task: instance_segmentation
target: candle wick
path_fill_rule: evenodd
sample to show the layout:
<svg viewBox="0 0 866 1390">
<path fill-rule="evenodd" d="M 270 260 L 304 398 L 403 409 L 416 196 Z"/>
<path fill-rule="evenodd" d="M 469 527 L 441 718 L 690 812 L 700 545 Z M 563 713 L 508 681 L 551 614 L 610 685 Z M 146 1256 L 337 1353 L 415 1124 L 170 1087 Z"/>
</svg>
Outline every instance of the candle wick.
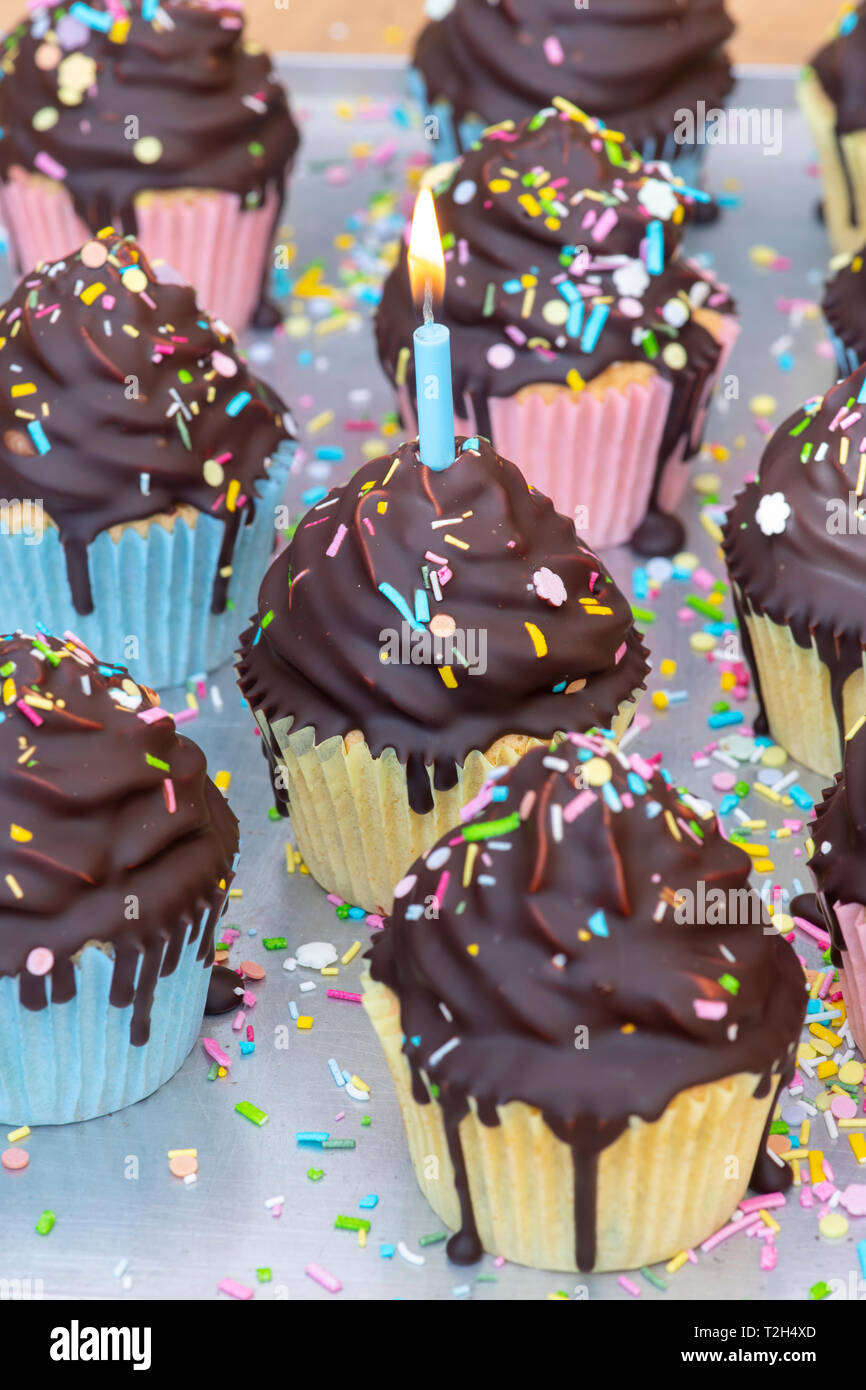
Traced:
<svg viewBox="0 0 866 1390">
<path fill-rule="evenodd" d="M 423 309 L 423 315 L 425 326 L 434 322 L 433 305 L 433 299 L 432 282 L 428 279 L 425 283 L 425 287 Z"/>
</svg>

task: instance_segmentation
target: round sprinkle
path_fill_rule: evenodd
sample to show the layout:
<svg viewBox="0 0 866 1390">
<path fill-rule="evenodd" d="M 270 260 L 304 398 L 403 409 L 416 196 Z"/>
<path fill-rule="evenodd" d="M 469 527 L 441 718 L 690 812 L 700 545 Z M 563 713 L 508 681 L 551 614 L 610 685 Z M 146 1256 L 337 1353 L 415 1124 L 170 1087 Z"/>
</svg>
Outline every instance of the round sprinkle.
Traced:
<svg viewBox="0 0 866 1390">
<path fill-rule="evenodd" d="M 444 613 L 440 613 L 433 616 L 429 623 L 429 629 L 433 636 L 439 638 L 445 638 L 451 636 L 456 630 L 456 621 L 452 616 Z"/>
<path fill-rule="evenodd" d="M 95 60 L 85 53 L 77 52 L 68 55 L 60 62 L 57 70 L 59 85 L 79 93 L 86 91 L 95 81 L 97 73 L 97 66 Z"/>
<path fill-rule="evenodd" d="M 55 107 L 44 107 L 37 110 L 32 119 L 32 124 L 34 129 L 41 132 L 49 130 L 56 124 L 59 119 L 59 113 Z"/>
<path fill-rule="evenodd" d="M 697 631 L 690 634 L 689 641 L 692 650 L 699 652 L 706 652 L 715 648 L 716 644 L 716 638 L 709 633 L 701 631 Z"/>
<path fill-rule="evenodd" d="M 11 429 L 4 431 L 3 438 L 4 445 L 12 453 L 19 456 L 29 456 L 35 454 L 35 447 L 27 434 L 20 430 Z"/>
<path fill-rule="evenodd" d="M 670 561 L 664 557 L 654 557 L 649 559 L 646 565 L 646 571 L 650 578 L 664 584 L 670 579 L 673 572 L 673 567 Z"/>
<path fill-rule="evenodd" d="M 203 476 L 205 481 L 209 486 L 218 487 L 222 484 L 224 477 L 224 468 L 214 459 L 207 459 L 203 466 Z"/>
<path fill-rule="evenodd" d="M 552 325 L 559 326 L 567 321 L 569 314 L 569 306 L 562 298 L 548 300 L 542 307 L 541 312 L 542 316 L 546 322 Z"/>
<path fill-rule="evenodd" d="M 470 202 L 477 192 L 477 187 L 474 181 L 470 179 L 466 179 L 458 183 L 453 190 L 452 195 L 454 202 L 458 204 L 466 204 Z"/>
<path fill-rule="evenodd" d="M 854 1118 L 857 1114 L 857 1106 L 854 1100 L 847 1096 L 836 1095 L 832 1097 L 830 1108 L 832 1114 L 837 1118 Z"/>
<path fill-rule="evenodd" d="M 161 140 L 155 136 L 141 136 L 133 145 L 133 155 L 140 162 L 144 164 L 154 164 L 162 157 L 163 147 Z"/>
<path fill-rule="evenodd" d="M 515 351 L 509 344 L 505 343 L 494 344 L 488 351 L 487 357 L 488 364 L 495 369 L 506 369 L 515 361 Z"/>
<path fill-rule="evenodd" d="M 26 959 L 26 970 L 33 976 L 44 976 L 50 972 L 54 964 L 54 956 L 52 951 L 45 947 L 36 947 L 31 950 Z"/>
<path fill-rule="evenodd" d="M 679 328 L 685 324 L 691 315 L 687 306 L 680 299 L 671 299 L 665 305 L 662 311 L 662 316 L 669 325 Z"/>
<path fill-rule="evenodd" d="M 175 1177 L 182 1178 L 198 1172 L 198 1165 L 197 1158 L 191 1154 L 177 1154 L 170 1159 L 169 1164 L 170 1171 Z"/>
<path fill-rule="evenodd" d="M 718 475 L 713 473 L 700 473 L 693 478 L 692 485 L 695 491 L 702 495 L 706 495 L 716 493 L 720 484 L 720 479 Z"/>
<path fill-rule="evenodd" d="M 62 58 L 62 51 L 58 44 L 45 42 L 39 45 L 34 54 L 34 62 L 37 68 L 42 71 L 51 71 L 58 66 Z"/>
<path fill-rule="evenodd" d="M 264 979 L 266 973 L 264 967 L 255 962 L 247 960 L 241 962 L 241 969 L 246 977 L 256 981 Z"/>
<path fill-rule="evenodd" d="M 443 846 L 431 851 L 427 856 L 425 862 L 427 867 L 433 870 L 442 868 L 451 856 L 451 849 L 447 846 Z"/>
<path fill-rule="evenodd" d="M 722 792 L 726 792 L 731 790 L 737 781 L 736 775 L 729 771 L 721 771 L 713 774 L 712 779 L 712 784 L 715 790 Z"/>
<path fill-rule="evenodd" d="M 148 280 L 144 271 L 138 266 L 130 266 L 122 275 L 122 282 L 125 289 L 132 293 L 137 294 L 141 293 L 147 288 Z"/>
<path fill-rule="evenodd" d="M 768 394 L 760 394 L 751 399 L 749 405 L 750 411 L 755 415 L 762 418 L 766 418 L 773 415 L 777 409 L 777 403 L 776 398 Z"/>
<path fill-rule="evenodd" d="M 409 874 L 398 882 L 393 891 L 395 898 L 401 898 L 409 893 L 415 885 L 417 881 L 417 875 L 413 874 Z"/>
<path fill-rule="evenodd" d="M 641 301 L 629 296 L 620 299 L 618 307 L 623 315 L 629 318 L 638 318 L 642 316 L 644 312 L 644 307 Z"/>
<path fill-rule="evenodd" d="M 785 750 L 777 745 L 772 745 L 765 749 L 760 759 L 762 766 L 770 768 L 777 768 L 783 766 L 787 761 L 788 756 Z"/>
<path fill-rule="evenodd" d="M 825 1238 L 831 1240 L 839 1240 L 847 1234 L 849 1227 L 849 1223 L 846 1217 L 837 1212 L 830 1212 L 819 1221 L 819 1232 Z"/>
<path fill-rule="evenodd" d="M 601 786 L 610 781 L 612 774 L 611 766 L 605 758 L 593 757 L 581 766 L 581 772 L 586 782 L 590 787 Z"/>
<path fill-rule="evenodd" d="M 691 572 L 698 566 L 699 560 L 697 556 L 690 552 L 680 552 L 673 557 L 673 566 L 678 570 Z"/>
<path fill-rule="evenodd" d="M 858 1085 L 862 1082 L 866 1069 L 862 1063 L 854 1059 L 843 1064 L 839 1070 L 839 1079 L 843 1084 L 852 1085 Z"/>
<path fill-rule="evenodd" d="M 667 345 L 662 352 L 662 357 L 665 364 L 673 370 L 680 370 L 686 365 L 688 358 L 685 348 L 680 343 L 674 342 Z"/>
<path fill-rule="evenodd" d="M 8 1148 L 0 1154 L 0 1162 L 5 1169 L 9 1171 L 21 1171 L 26 1169 L 29 1164 L 29 1155 L 26 1149 L 20 1148 Z"/>
<path fill-rule="evenodd" d="M 86 267 L 94 269 L 100 268 L 106 261 L 108 256 L 108 250 L 104 242 L 90 240 L 83 245 L 80 253 L 81 261 Z"/>
<path fill-rule="evenodd" d="M 234 359 L 219 351 L 214 351 L 211 358 L 212 364 L 217 373 L 224 377 L 232 377 L 237 374 L 238 366 Z"/>
</svg>

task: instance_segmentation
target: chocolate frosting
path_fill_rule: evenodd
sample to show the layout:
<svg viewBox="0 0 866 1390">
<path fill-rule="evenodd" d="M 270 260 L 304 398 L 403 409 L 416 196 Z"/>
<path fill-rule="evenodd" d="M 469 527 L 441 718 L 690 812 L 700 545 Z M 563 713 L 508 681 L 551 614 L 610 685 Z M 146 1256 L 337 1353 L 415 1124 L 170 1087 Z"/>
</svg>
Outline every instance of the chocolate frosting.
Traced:
<svg viewBox="0 0 866 1390">
<path fill-rule="evenodd" d="M 866 65 L 866 6 L 861 2 L 854 11 L 845 11 L 836 25 L 834 34 L 812 60 L 811 65 L 826 93 L 836 106 L 836 126 L 838 134 L 846 134 L 866 129 L 866 92 L 863 81 L 863 72 Z"/>
<path fill-rule="evenodd" d="M 214 612 L 225 609 L 233 549 L 240 525 L 253 519 L 258 482 L 266 478 L 273 450 L 296 431 L 277 394 L 251 376 L 229 329 L 200 310 L 190 286 L 160 281 L 136 242 L 109 237 L 92 240 L 65 260 L 26 275 L 0 313 L 0 495 L 6 499 L 41 499 L 64 544 L 72 597 L 79 614 L 93 611 L 86 548 L 97 534 L 112 526 L 168 513 L 184 502 L 222 523 L 225 534 L 213 591 Z"/>
<path fill-rule="evenodd" d="M 843 766 L 831 787 L 825 789 L 821 804 L 816 807 L 811 833 L 815 848 L 808 865 L 818 890 L 818 902 L 831 937 L 831 956 L 837 968 L 843 965 L 844 940 L 834 909 L 834 903 L 860 903 L 866 901 L 866 725 L 862 725 L 843 745 Z"/>
<path fill-rule="evenodd" d="M 403 444 L 394 455 L 369 462 L 304 517 L 287 549 L 274 560 L 261 585 L 257 621 L 241 638 L 240 687 L 251 706 L 271 723 L 289 717 L 297 728 L 314 727 L 317 741 L 361 729 L 374 757 L 390 746 L 407 768 L 409 799 L 419 814 L 432 809 L 431 764 L 436 788 L 454 786 L 458 767 L 472 749 L 486 750 L 502 735 L 518 733 L 546 738 L 562 729 L 610 724 L 621 703 L 642 687 L 649 666 L 626 599 L 605 575 L 602 564 L 577 538 L 572 521 L 557 513 L 547 497 L 530 489 L 519 470 L 484 441 L 457 439 L 457 459 L 449 469 L 435 473 L 419 463 L 415 443 Z M 399 635 L 406 614 L 411 618 L 421 642 L 442 626 L 484 636 L 486 668 L 473 674 L 463 665 L 381 659 L 390 631 Z"/>
<path fill-rule="evenodd" d="M 437 219 L 446 249 L 447 273 L 444 303 L 436 318 L 452 330 L 453 393 L 456 413 L 465 417 L 469 398 L 480 433 L 491 435 L 487 397 L 508 396 L 531 384 L 552 383 L 577 389 L 616 363 L 646 363 L 671 382 L 673 393 L 657 461 L 657 474 L 682 439 L 687 457 L 699 446 L 694 424 L 709 381 L 719 366 L 720 344 L 693 312 L 706 307 L 730 315 L 735 308 L 726 291 L 679 255 L 683 232 L 693 210 L 693 198 L 659 166 L 646 165 L 626 142 L 611 137 L 580 111 L 557 99 L 557 107 L 549 107 L 515 129 L 492 130 L 456 165 L 434 191 Z M 412 334 L 420 319 L 412 300 L 406 248 L 386 282 L 376 321 L 379 356 L 392 382 L 403 374 L 414 397 L 415 381 Z"/>
<path fill-rule="evenodd" d="M 128 235 L 137 231 L 133 200 L 141 191 L 212 187 L 238 194 L 247 208 L 261 205 L 270 186 L 282 193 L 285 170 L 300 141 L 282 89 L 273 76 L 269 57 L 243 38 L 244 12 L 234 4 L 182 3 L 141 4 L 141 0 L 89 0 L 88 4 L 37 9 L 6 36 L 0 89 L 0 175 L 17 166 L 63 180 L 83 221 L 94 233 L 111 222 Z"/>
<path fill-rule="evenodd" d="M 858 500 L 866 486 L 866 432 L 866 369 L 865 365 L 822 396 L 808 402 L 779 426 L 764 450 L 758 476 L 738 494 L 725 522 L 723 545 L 729 575 L 739 590 L 736 600 L 744 646 L 760 696 L 760 683 L 743 618 L 748 615 L 767 616 L 776 624 L 789 628 L 798 645 L 809 648 L 814 640 L 820 658 L 830 672 L 832 698 L 841 740 L 845 734 L 842 697 L 845 680 L 861 667 L 866 634 L 866 551 L 862 542 L 866 526 L 866 503 Z M 764 703 L 757 728 L 767 731 Z"/>
<path fill-rule="evenodd" d="M 575 1154 L 576 1264 L 590 1270 L 596 1261 L 595 1200 L 598 1156 L 625 1131 L 633 1115 L 653 1123 L 680 1091 L 745 1072 L 759 1076 L 755 1096 L 766 1096 L 773 1077 L 790 1080 L 805 1003 L 803 972 L 785 941 L 763 928 L 760 901 L 750 891 L 747 911 L 727 897 L 721 925 L 710 925 L 711 911 L 687 913 L 698 921 L 678 922 L 677 895 L 692 894 L 694 904 L 747 887 L 750 865 L 744 852 L 723 838 L 710 807 L 680 795 L 654 767 L 598 736 L 574 737 L 553 750 L 534 749 L 503 777 L 487 783 L 463 828 L 442 838 L 397 887 L 393 913 L 371 951 L 371 975 L 397 993 L 416 1102 L 429 1102 L 431 1083 L 443 1112 L 461 1203 L 462 1228 L 449 1247 L 451 1258 L 467 1262 L 481 1255 L 457 1128 L 472 1099 L 483 1124 L 498 1124 L 497 1108 L 517 1100 L 540 1109 L 548 1126 Z M 769 1161 L 762 1145 L 752 1185 L 776 1191 L 791 1177 Z"/>
<path fill-rule="evenodd" d="M 710 107 L 722 105 L 733 84 L 730 65 L 722 47 L 735 29 L 720 0 L 595 0 L 578 11 L 573 0 L 458 0 L 450 14 L 423 29 L 416 47 L 415 64 L 425 78 L 430 103 L 444 97 L 452 103 L 458 120 L 475 113 L 488 122 L 525 117 L 544 104 L 556 90 L 598 118 L 623 130 L 639 148 L 652 141 L 660 147 L 676 125 L 676 112 L 694 109 L 699 98 Z"/>
<path fill-rule="evenodd" d="M 853 255 L 842 254 L 832 260 L 822 302 L 823 312 L 830 327 L 846 347 L 854 350 L 859 360 L 866 359 L 866 275 L 864 271 L 865 247 Z"/>
<path fill-rule="evenodd" d="M 0 976 L 20 976 L 21 1004 L 34 1011 L 72 998 L 76 991 L 74 957 L 90 942 L 109 946 L 114 963 L 110 1003 L 118 1009 L 133 1005 L 130 1036 L 134 1046 L 148 1041 L 152 998 L 158 978 L 173 973 L 190 930 L 204 969 L 213 961 L 214 928 L 225 902 L 238 850 L 237 820 L 206 774 L 205 758 L 196 744 L 178 734 L 171 716 L 160 709 L 155 693 L 133 681 L 124 666 L 103 664 L 75 640 L 17 634 L 0 638 L 0 662 L 4 715 L 0 728 L 0 821 Z M 49 973 L 33 971 L 33 949 L 46 948 L 54 958 Z"/>
</svg>

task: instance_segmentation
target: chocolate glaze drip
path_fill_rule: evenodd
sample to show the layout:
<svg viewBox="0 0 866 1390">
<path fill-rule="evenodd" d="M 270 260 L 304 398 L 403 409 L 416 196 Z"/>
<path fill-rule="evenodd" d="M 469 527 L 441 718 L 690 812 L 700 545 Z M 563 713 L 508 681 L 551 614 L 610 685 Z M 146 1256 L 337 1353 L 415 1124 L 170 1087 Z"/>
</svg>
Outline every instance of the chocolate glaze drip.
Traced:
<svg viewBox="0 0 866 1390">
<path fill-rule="evenodd" d="M 819 657 L 829 671 L 832 701 L 841 742 L 845 735 L 842 695 L 846 679 L 862 667 L 866 622 L 863 594 L 866 583 L 866 551 L 862 542 L 866 526 L 866 502 L 857 498 L 862 443 L 866 438 L 866 418 L 859 400 L 866 387 L 865 366 L 789 417 L 773 435 L 762 456 L 759 475 L 738 494 L 725 522 L 723 545 L 728 572 L 736 588 L 735 601 L 744 650 L 761 697 L 756 665 L 744 620 L 747 615 L 765 616 L 789 630 L 800 647 L 816 646 Z M 766 714 L 762 700 L 759 731 L 767 731 Z"/>
<path fill-rule="evenodd" d="M 295 729 L 314 728 L 317 742 L 360 728 L 375 758 L 390 746 L 406 766 L 410 805 L 421 814 L 432 806 L 430 767 L 436 788 L 454 786 L 458 767 L 473 748 L 485 751 L 500 737 L 514 732 L 545 738 L 564 728 L 606 726 L 647 675 L 646 653 L 624 597 L 604 573 L 603 565 L 576 537 L 572 521 L 557 513 L 548 498 L 529 489 L 520 471 L 484 441 L 457 438 L 457 459 L 447 471 L 434 472 L 418 463 L 415 443 L 404 444 L 393 456 L 373 460 L 305 515 L 290 545 L 272 564 L 261 585 L 257 622 L 241 636 L 240 687 L 251 706 L 271 723 L 290 717 Z M 460 632 L 485 641 L 484 669 L 472 674 L 455 660 L 449 665 L 456 688 L 447 685 L 436 662 L 383 661 L 380 654 L 391 632 L 400 635 L 403 618 L 392 597 L 414 610 L 419 592 L 436 627 L 448 616 Z M 540 596 L 535 584 L 561 598 L 558 605 Z M 427 619 L 417 624 L 430 641 Z M 442 587 L 438 599 L 429 575 Z"/>
<path fill-rule="evenodd" d="M 730 65 L 722 49 L 734 28 L 721 0 L 605 0 L 577 12 L 573 0 L 460 0 L 443 20 L 429 24 L 418 38 L 414 62 L 426 80 L 429 103 L 445 97 L 452 104 L 458 121 L 475 113 L 487 122 L 524 118 L 546 102 L 554 90 L 624 132 L 639 149 L 655 141 L 658 154 L 677 124 L 676 112 L 694 110 L 700 98 L 710 107 L 722 105 L 733 84 Z"/>
<path fill-rule="evenodd" d="M 451 168 L 434 192 L 438 224 L 448 245 L 445 299 L 437 317 L 452 330 L 453 391 L 456 414 L 474 419 L 479 434 L 492 438 L 487 397 L 510 397 L 525 387 L 547 382 L 562 387 L 592 380 L 617 363 L 648 364 L 672 385 L 672 396 L 659 448 L 648 518 L 634 540 L 643 553 L 669 553 L 682 544 L 682 526 L 659 511 L 658 490 L 663 467 L 679 445 L 686 459 L 699 448 L 698 416 L 720 359 L 720 344 L 709 327 L 714 313 L 733 315 L 734 305 L 726 291 L 679 255 L 683 232 L 695 202 L 658 167 L 645 165 L 627 143 L 603 140 L 597 124 L 578 111 L 549 108 L 515 129 L 493 131 Z M 405 356 L 417 323 L 405 250 L 385 284 L 375 323 L 380 360 L 392 381 L 404 377 L 414 400 L 414 358 Z M 659 245 L 657 262 L 649 250 L 650 223 Z M 568 314 L 570 304 L 583 300 L 583 310 Z"/>
<path fill-rule="evenodd" d="M 839 135 L 866 130 L 866 95 L 863 84 L 863 71 L 866 64 L 866 4 L 859 3 L 855 15 L 845 14 L 834 35 L 812 60 L 811 65 L 824 91 L 836 106 L 836 128 Z"/>
<path fill-rule="evenodd" d="M 93 611 L 86 550 L 97 534 L 115 525 L 167 514 L 184 502 L 223 525 L 224 535 L 213 592 L 213 611 L 225 610 L 232 557 L 239 527 L 254 518 L 258 482 L 267 476 L 272 452 L 295 433 L 294 423 L 277 395 L 250 374 L 229 329 L 200 310 L 190 286 L 160 280 L 133 239 L 92 240 L 64 260 L 25 277 L 0 312 L 0 493 L 6 499 L 41 499 L 64 544 L 71 592 L 78 613 Z M 22 408 L 34 418 L 35 435 L 20 414 Z"/>
<path fill-rule="evenodd" d="M 160 704 L 154 692 L 133 682 L 124 667 L 103 665 L 78 644 L 43 635 L 36 638 L 16 634 L 0 638 L 0 672 L 4 681 L 5 720 L 0 725 L 0 802 L 7 831 L 0 839 L 0 975 L 20 976 L 20 1002 L 31 1011 L 71 999 L 76 992 L 75 957 L 89 943 L 99 943 L 114 959 L 110 1001 L 117 1009 L 133 1005 L 130 1040 L 137 1047 L 148 1041 L 153 993 L 159 977 L 173 973 L 187 938 L 198 941 L 197 957 L 205 968 L 212 964 L 214 931 L 232 879 L 238 844 L 237 820 L 206 774 L 205 758 L 196 744 L 178 734 L 171 716 L 147 717 Z M 54 954 L 49 974 L 31 973 L 27 959 L 37 946 Z"/>
<path fill-rule="evenodd" d="M 205 1008 L 206 1015 L 219 1015 L 240 1007 L 240 1002 L 236 990 L 244 984 L 237 972 L 223 965 L 215 964 L 212 968 Z"/>
<path fill-rule="evenodd" d="M 817 889 L 817 905 L 831 938 L 831 959 L 837 968 L 844 967 L 845 940 L 833 905 L 866 902 L 866 726 L 862 726 L 843 746 L 844 764 L 831 786 L 824 790 L 822 801 L 816 808 L 811 833 L 815 849 L 808 864 Z"/>
<path fill-rule="evenodd" d="M 163 2 L 152 20 L 143 19 L 141 0 L 122 0 L 122 4 L 91 0 L 89 8 L 101 17 L 126 12 L 130 26 L 121 40 L 122 23 L 107 33 L 79 22 L 69 5 L 38 10 L 8 34 L 4 48 L 5 79 L 0 84 L 0 174 L 7 179 L 12 168 L 49 173 L 46 157 L 59 167 L 79 216 L 93 232 L 111 223 L 126 234 L 137 234 L 134 199 L 141 192 L 207 187 L 239 194 L 246 207 L 260 206 L 271 186 L 282 196 L 285 171 L 300 141 L 282 88 L 273 77 L 269 57 L 243 38 L 243 12 L 233 5 Z M 161 142 L 159 156 L 151 163 L 137 157 L 139 137 Z M 34 125 L 34 114 L 48 110 L 57 113 L 53 126 Z M 138 118 L 137 130 L 130 135 L 130 116 Z"/>
<path fill-rule="evenodd" d="M 712 813 L 705 819 L 640 758 L 619 756 L 608 741 L 591 737 L 531 752 L 503 777 L 489 784 L 468 826 L 473 842 L 446 835 L 413 869 L 406 890 L 371 951 L 371 975 L 398 995 L 415 1100 L 426 1103 L 435 1084 L 458 1180 L 463 1221 L 455 1253 L 481 1252 L 473 1221 L 466 1216 L 467 1190 L 458 1128 L 471 1096 L 483 1124 L 498 1124 L 498 1108 L 517 1100 L 540 1109 L 551 1130 L 572 1149 L 575 1165 L 576 1264 L 589 1270 L 596 1262 L 596 1189 L 598 1157 L 622 1133 L 633 1115 L 653 1123 L 680 1091 L 745 1072 L 761 1077 L 754 1096 L 766 1097 L 773 1077 L 790 1080 L 805 1003 L 803 975 L 793 950 L 754 920 L 757 899 L 750 894 L 748 914 L 731 907 L 728 925 L 676 921 L 676 895 L 738 890 L 748 886 L 749 864 L 744 852 L 723 838 Z M 787 1175 L 760 1154 L 753 1179 L 761 1189 L 784 1187 Z M 428 920 L 422 908 L 435 895 L 439 918 Z M 463 884 L 471 842 L 481 849 Z M 587 1027 L 589 1047 L 579 1047 L 578 1026 Z M 477 842 L 477 829 L 486 822 L 494 828 Z"/>
<path fill-rule="evenodd" d="M 866 359 L 866 274 L 863 269 L 866 252 L 866 246 L 854 255 L 844 255 L 834 258 L 826 284 L 822 301 L 822 310 L 832 330 L 848 349 L 852 349 L 861 361 Z"/>
</svg>

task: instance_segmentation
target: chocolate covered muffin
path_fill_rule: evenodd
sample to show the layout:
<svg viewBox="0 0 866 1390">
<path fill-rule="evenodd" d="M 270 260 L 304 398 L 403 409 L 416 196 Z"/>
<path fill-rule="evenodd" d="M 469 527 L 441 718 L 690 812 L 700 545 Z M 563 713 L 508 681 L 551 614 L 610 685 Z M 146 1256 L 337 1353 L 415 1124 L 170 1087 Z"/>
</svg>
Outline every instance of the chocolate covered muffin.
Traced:
<svg viewBox="0 0 866 1390">
<path fill-rule="evenodd" d="M 390 907 L 394 885 L 418 855 L 452 825 L 494 767 L 511 762 L 534 741 L 572 727 L 626 727 L 649 666 L 627 602 L 566 519 L 483 439 L 457 437 L 457 460 L 438 473 L 419 463 L 416 443 L 403 444 L 395 454 L 369 462 L 302 518 L 289 548 L 276 558 L 261 584 L 257 618 L 241 639 L 240 686 L 260 725 L 266 748 L 287 794 L 296 841 L 312 874 L 323 887 L 372 912 Z"/>
<path fill-rule="evenodd" d="M 205 757 L 194 743 L 180 735 L 152 691 L 132 681 L 125 667 L 101 661 L 75 639 L 60 640 L 41 631 L 32 637 L 18 632 L 0 638 L 0 663 L 4 716 L 0 724 L 0 803 L 5 831 L 0 848 L 0 1119 L 11 1124 L 55 1124 L 88 1118 L 127 1106 L 156 1090 L 180 1067 L 198 1035 L 210 976 L 214 934 L 234 872 L 238 846 L 237 822 L 223 797 L 206 775 Z"/>
<path fill-rule="evenodd" d="M 0 203 L 20 273 L 43 261 L 55 261 L 107 225 L 138 238 L 149 256 L 163 258 L 199 290 L 202 304 L 240 332 L 260 306 L 286 181 L 298 144 L 298 133 L 266 53 L 244 38 L 243 8 L 231 0 L 167 0 L 95 0 L 89 5 L 36 6 L 5 38 L 0 96 Z M 274 324 L 274 311 L 264 305 L 262 323 Z"/>
<path fill-rule="evenodd" d="M 791 1174 L 765 1147 L 778 1089 L 791 1078 L 806 1001 L 803 974 L 793 950 L 763 922 L 760 899 L 748 890 L 749 862 L 744 852 L 723 838 L 710 806 L 675 790 L 665 775 L 599 736 L 573 736 L 550 751 L 538 748 L 484 788 L 460 827 L 418 860 L 398 889 L 393 912 L 374 944 L 363 997 L 395 1081 L 418 1183 L 439 1218 L 456 1232 L 447 1247 L 451 1260 L 469 1264 L 486 1250 L 541 1269 L 602 1270 L 647 1266 L 704 1241 L 731 1216 L 750 1182 L 760 1192 L 788 1185 Z"/>
<path fill-rule="evenodd" d="M 724 524 L 724 554 L 732 584 L 745 654 L 751 667 L 760 704 L 756 730 L 770 735 L 805 766 L 830 778 L 841 769 L 843 737 L 866 709 L 866 678 L 864 674 L 866 557 L 864 549 L 866 470 L 866 367 L 861 367 L 822 396 L 816 396 L 781 424 L 765 448 L 756 477 L 737 496 Z"/>
<path fill-rule="evenodd" d="M 251 375 L 228 328 L 204 314 L 191 287 L 160 278 L 136 242 L 107 234 L 24 279 L 0 311 L 0 487 L 5 531 L 0 579 L 0 610 L 33 631 L 42 621 L 57 631 L 73 630 L 94 650 L 115 650 L 136 674 L 156 686 L 176 684 L 227 661 L 273 547 L 275 516 L 294 451 L 294 424 L 276 394 Z"/>
<path fill-rule="evenodd" d="M 799 102 L 808 120 L 817 149 L 822 175 L 824 220 L 835 253 L 854 252 L 866 239 L 866 87 L 863 76 L 866 59 L 866 5 L 860 4 L 843 8 L 826 43 L 803 70 L 798 87 Z"/>
<path fill-rule="evenodd" d="M 631 541 L 643 554 L 671 554 L 683 546 L 684 528 L 672 514 L 688 478 L 687 461 L 700 446 L 709 398 L 738 331 L 735 308 L 726 290 L 681 254 L 682 238 L 696 200 L 663 170 L 644 163 L 620 132 L 605 128 L 566 101 L 559 98 L 525 122 L 492 128 L 459 163 L 439 171 L 433 195 L 447 260 L 444 302 L 437 316 L 451 331 L 454 407 L 459 429 L 489 437 L 561 511 L 573 516 L 579 532 L 596 548 Z M 417 323 L 405 249 L 385 285 L 375 325 L 380 359 L 397 392 L 404 420 L 413 420 L 415 386 L 412 333 Z"/>
<path fill-rule="evenodd" d="M 697 142 L 709 110 L 721 108 L 734 82 L 724 46 L 735 28 L 721 0 L 596 0 L 578 7 L 573 0 L 458 0 L 420 33 L 414 56 L 415 90 L 424 110 L 438 119 L 437 158 L 448 159 L 469 148 L 485 126 L 508 119 L 522 121 L 558 93 L 624 134 L 644 158 L 674 161 L 688 180 L 697 176 L 704 147 Z"/>
</svg>

